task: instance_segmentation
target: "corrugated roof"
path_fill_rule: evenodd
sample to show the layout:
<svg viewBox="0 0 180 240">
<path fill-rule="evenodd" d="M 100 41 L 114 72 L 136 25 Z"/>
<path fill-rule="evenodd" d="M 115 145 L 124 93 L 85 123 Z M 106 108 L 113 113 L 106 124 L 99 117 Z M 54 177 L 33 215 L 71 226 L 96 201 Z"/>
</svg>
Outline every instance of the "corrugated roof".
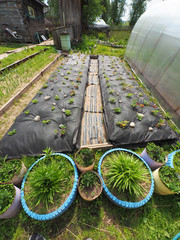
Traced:
<svg viewBox="0 0 180 240">
<path fill-rule="evenodd" d="M 45 7 L 47 7 L 49 6 L 39 0 L 34 0 Z"/>
</svg>

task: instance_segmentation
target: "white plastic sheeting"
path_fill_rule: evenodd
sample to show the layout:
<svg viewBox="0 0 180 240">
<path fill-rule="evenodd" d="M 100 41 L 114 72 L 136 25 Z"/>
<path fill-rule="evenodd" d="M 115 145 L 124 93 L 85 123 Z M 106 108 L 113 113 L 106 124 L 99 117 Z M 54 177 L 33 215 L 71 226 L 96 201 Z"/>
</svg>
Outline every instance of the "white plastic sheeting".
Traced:
<svg viewBox="0 0 180 240">
<path fill-rule="evenodd" d="M 142 15 L 133 29 L 128 43 L 125 55 L 126 60 L 135 71 L 159 100 L 166 110 L 168 110 L 172 115 L 178 126 L 180 126 L 180 13 L 179 15 L 180 7 L 180 0 L 172 0 L 167 2 L 162 2 L 153 6 Z"/>
</svg>

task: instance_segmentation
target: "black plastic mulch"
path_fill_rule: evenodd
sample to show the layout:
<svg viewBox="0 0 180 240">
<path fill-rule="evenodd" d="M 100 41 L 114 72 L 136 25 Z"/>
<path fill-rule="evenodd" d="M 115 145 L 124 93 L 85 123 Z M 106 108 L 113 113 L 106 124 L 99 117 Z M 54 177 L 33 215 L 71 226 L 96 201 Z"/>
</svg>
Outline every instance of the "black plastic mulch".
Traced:
<svg viewBox="0 0 180 240">
<path fill-rule="evenodd" d="M 138 82 L 133 76 L 131 71 L 126 67 L 124 62 L 120 59 L 115 57 L 101 56 L 99 58 L 99 70 L 100 84 L 103 104 L 104 114 L 104 120 L 107 137 L 107 140 L 117 146 L 126 145 L 139 144 L 151 141 L 173 140 L 177 138 L 177 136 L 173 130 L 169 126 L 163 117 L 157 106 L 153 102 L 153 101 L 145 92 Z M 121 109 L 116 109 L 116 111 L 122 111 L 118 114 L 114 112 L 116 107 Z M 134 127 L 130 127 L 130 123 L 136 126 Z M 154 111 L 156 115 L 152 115 L 152 111 Z M 137 120 L 139 115 L 140 115 L 139 119 L 142 118 L 141 120 Z M 124 121 L 128 121 L 126 126 Z M 119 126 L 117 126 L 117 122 L 119 122 Z"/>
<path fill-rule="evenodd" d="M 39 100 L 37 103 L 30 102 L 24 110 L 16 119 L 14 123 L 4 136 L 0 142 L 0 155 L 3 156 L 8 155 L 8 158 L 19 157 L 23 155 L 34 155 L 41 154 L 46 147 L 50 147 L 57 152 L 62 152 L 73 151 L 78 139 L 78 133 L 80 129 L 84 99 L 85 88 L 87 83 L 87 76 L 89 65 L 89 56 L 76 54 L 72 54 L 66 59 L 62 63 L 43 86 L 41 90 L 37 93 L 33 99 Z M 66 116 L 65 110 L 71 110 L 71 116 Z M 64 125 L 66 133 L 62 136 L 62 125 Z M 16 134 L 8 135 L 15 129 Z M 35 116 L 38 120 L 40 116 L 40 121 L 35 121 Z"/>
</svg>

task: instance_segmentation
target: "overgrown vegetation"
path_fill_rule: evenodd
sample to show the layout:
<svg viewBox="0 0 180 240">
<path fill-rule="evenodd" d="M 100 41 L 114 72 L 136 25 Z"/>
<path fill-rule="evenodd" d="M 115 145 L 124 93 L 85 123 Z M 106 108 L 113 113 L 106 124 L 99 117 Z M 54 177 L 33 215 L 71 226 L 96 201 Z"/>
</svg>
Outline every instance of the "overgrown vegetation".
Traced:
<svg viewBox="0 0 180 240">
<path fill-rule="evenodd" d="M 15 189 L 13 185 L 14 184 L 7 184 L 3 185 L 0 185 L 0 216 L 3 213 L 9 208 L 13 201 L 15 196 Z"/>
<path fill-rule="evenodd" d="M 163 148 L 159 146 L 152 142 L 151 142 L 147 144 L 146 149 L 148 154 L 151 158 L 152 159 L 157 162 L 162 163 L 164 163 L 166 159 L 166 154 Z"/>
<path fill-rule="evenodd" d="M 4 161 L 4 163 L 2 159 L 0 166 L 0 182 L 3 183 L 9 182 L 9 181 L 13 179 L 13 177 L 19 173 L 21 169 L 22 166 L 21 161 L 20 161 L 17 159 L 12 159 L 14 160 Z"/>
<path fill-rule="evenodd" d="M 81 149 L 76 153 L 75 160 L 77 163 L 84 167 L 87 167 L 91 165 L 91 163 L 92 165 L 95 159 L 94 158 L 94 154 L 92 149 L 87 148 L 83 148 Z"/>
</svg>

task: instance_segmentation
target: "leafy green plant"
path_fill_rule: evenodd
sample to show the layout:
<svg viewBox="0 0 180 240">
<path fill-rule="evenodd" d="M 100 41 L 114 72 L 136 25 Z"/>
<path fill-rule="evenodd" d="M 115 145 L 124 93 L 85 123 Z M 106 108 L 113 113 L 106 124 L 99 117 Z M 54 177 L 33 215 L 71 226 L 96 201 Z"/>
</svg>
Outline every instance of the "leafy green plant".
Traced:
<svg viewBox="0 0 180 240">
<path fill-rule="evenodd" d="M 165 119 L 160 119 L 156 125 L 157 128 L 159 128 L 165 125 Z"/>
<path fill-rule="evenodd" d="M 66 133 L 66 126 L 62 124 L 59 125 L 60 131 L 61 136 L 64 136 Z"/>
<path fill-rule="evenodd" d="M 45 83 L 44 82 L 43 87 L 44 89 L 48 87 L 49 86 Z"/>
<path fill-rule="evenodd" d="M 70 78 L 67 76 L 63 77 L 67 80 Z"/>
<path fill-rule="evenodd" d="M 0 182 L 3 183 L 9 182 L 11 180 L 17 175 L 18 175 L 20 171 L 22 166 L 21 161 L 17 159 L 12 159 L 14 160 L 4 161 L 4 162 L 1 167 L 0 170 Z"/>
<path fill-rule="evenodd" d="M 144 100 L 144 104 L 145 106 L 149 106 L 149 102 L 146 100 Z"/>
<path fill-rule="evenodd" d="M 109 89 L 108 93 L 109 91 L 109 94 L 112 94 L 113 96 L 114 90 L 113 89 Z"/>
<path fill-rule="evenodd" d="M 138 197 L 142 196 L 144 197 L 147 192 L 144 186 L 142 185 L 145 183 L 150 183 L 150 175 L 148 170 L 142 161 L 141 161 L 136 157 L 132 154 L 127 153 L 122 151 L 120 152 L 116 152 L 105 158 L 104 160 L 103 169 L 105 166 L 106 171 L 103 171 L 103 175 L 107 180 L 108 186 L 111 188 L 115 188 L 119 193 L 127 191 L 131 196 L 132 197 Z"/>
<path fill-rule="evenodd" d="M 117 114 L 121 113 L 122 109 L 118 107 L 119 108 L 113 108 L 113 111 Z"/>
<path fill-rule="evenodd" d="M 92 165 L 95 159 L 94 158 L 94 153 L 92 149 L 87 148 L 83 148 L 79 150 L 76 154 L 75 158 L 76 162 L 84 167 L 88 167 L 88 166 Z"/>
<path fill-rule="evenodd" d="M 68 71 L 67 74 L 71 74 L 71 71 Z"/>
<path fill-rule="evenodd" d="M 157 110 L 152 110 L 151 113 L 152 115 L 157 116 L 157 115 L 159 112 L 159 110 L 155 109 Z"/>
<path fill-rule="evenodd" d="M 119 121 L 115 124 L 118 126 L 122 128 L 124 128 L 128 126 L 126 125 L 130 122 L 126 120 L 123 121 Z"/>
<path fill-rule="evenodd" d="M 8 135 L 11 136 L 17 133 L 16 129 L 12 129 L 14 130 L 8 132 Z"/>
<path fill-rule="evenodd" d="M 80 186 L 82 190 L 85 188 L 89 188 L 93 186 L 94 184 L 95 186 L 96 180 L 96 175 L 92 172 L 87 171 L 87 172 L 84 173 L 81 177 Z"/>
<path fill-rule="evenodd" d="M 108 98 L 108 100 L 111 104 L 115 104 L 116 102 L 116 98 Z"/>
<path fill-rule="evenodd" d="M 71 114 L 71 110 L 65 110 L 65 114 L 66 116 L 70 116 Z"/>
<path fill-rule="evenodd" d="M 55 106 L 53 105 L 52 104 L 51 110 L 54 111 L 55 110 Z"/>
<path fill-rule="evenodd" d="M 137 107 L 137 103 L 138 101 L 137 100 L 133 100 L 131 104 L 132 109 L 133 108 Z"/>
<path fill-rule="evenodd" d="M 127 93 L 126 97 L 131 98 L 133 94 L 134 93 Z"/>
<path fill-rule="evenodd" d="M 74 98 L 70 99 L 68 99 L 68 102 L 70 105 L 74 103 Z"/>
<path fill-rule="evenodd" d="M 172 119 L 172 117 L 170 113 L 168 112 L 167 111 L 164 115 L 164 118 L 167 119 Z"/>
<path fill-rule="evenodd" d="M 159 175 L 162 181 L 171 191 L 175 193 L 179 193 L 180 191 L 180 181 L 177 175 L 176 170 L 168 166 L 164 166 L 162 167 L 161 167 L 159 171 Z"/>
<path fill-rule="evenodd" d="M 109 83 L 106 84 L 107 86 L 108 89 L 110 86 L 110 84 Z"/>
<path fill-rule="evenodd" d="M 15 196 L 15 189 L 13 185 L 14 184 L 6 184 L 4 185 L 0 185 L 0 215 L 4 213 L 9 208 L 13 201 Z"/>
<path fill-rule="evenodd" d="M 151 142 L 147 144 L 146 149 L 146 150 L 148 154 L 154 161 L 159 162 L 160 162 L 160 163 L 165 161 L 166 155 L 164 149 L 161 147 L 152 142 Z"/>
<path fill-rule="evenodd" d="M 33 103 L 35 104 L 39 102 L 38 101 L 37 99 L 33 99 L 32 102 Z"/>
<path fill-rule="evenodd" d="M 55 95 L 55 100 L 60 100 L 60 97 L 57 95 Z"/>
<path fill-rule="evenodd" d="M 28 110 L 24 112 L 27 116 L 29 114 L 29 110 Z"/>
<path fill-rule="evenodd" d="M 180 174 L 180 152 L 176 152 L 176 153 L 173 158 L 173 165 L 176 172 Z"/>
<path fill-rule="evenodd" d="M 144 114 L 141 114 L 137 113 L 136 115 L 139 121 L 141 121 L 144 116 L 142 115 Z"/>
<path fill-rule="evenodd" d="M 44 94 L 40 91 L 37 93 L 40 95 Z"/>
<path fill-rule="evenodd" d="M 42 123 L 45 124 L 49 124 L 51 120 L 42 120 Z"/>
<path fill-rule="evenodd" d="M 70 95 L 71 97 L 76 95 L 75 91 L 73 89 L 70 93 Z"/>
</svg>

